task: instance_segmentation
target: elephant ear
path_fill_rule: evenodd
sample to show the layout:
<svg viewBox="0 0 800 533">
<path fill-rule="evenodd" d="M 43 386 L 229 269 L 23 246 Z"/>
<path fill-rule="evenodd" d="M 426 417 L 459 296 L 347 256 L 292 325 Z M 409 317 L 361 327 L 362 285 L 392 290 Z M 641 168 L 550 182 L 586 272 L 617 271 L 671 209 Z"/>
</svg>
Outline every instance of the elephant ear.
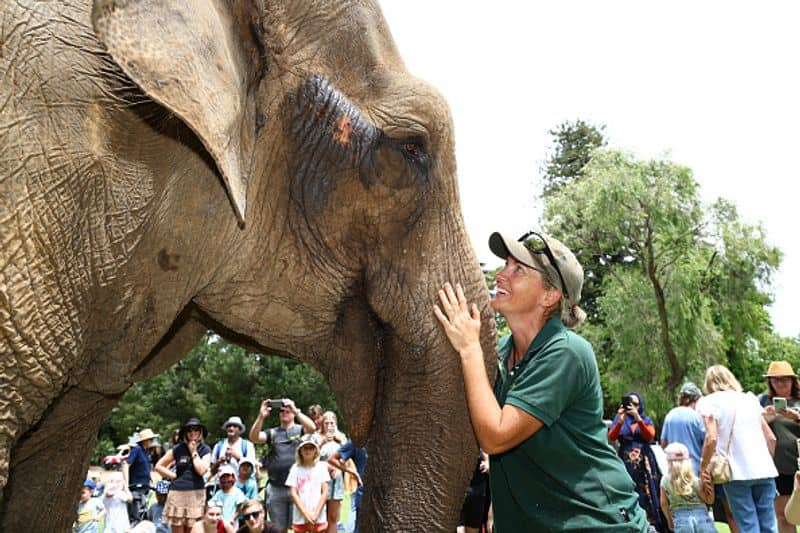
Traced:
<svg viewBox="0 0 800 533">
<path fill-rule="evenodd" d="M 239 220 L 243 223 L 245 218 L 247 185 L 250 177 L 256 133 L 254 104 L 249 92 L 262 67 L 263 55 L 256 50 L 264 44 L 260 41 L 259 2 L 216 2 L 212 0 L 95 0 L 92 13 L 92 20 L 95 32 L 117 64 L 150 97 L 180 117 L 198 136 L 217 164 Z"/>
</svg>

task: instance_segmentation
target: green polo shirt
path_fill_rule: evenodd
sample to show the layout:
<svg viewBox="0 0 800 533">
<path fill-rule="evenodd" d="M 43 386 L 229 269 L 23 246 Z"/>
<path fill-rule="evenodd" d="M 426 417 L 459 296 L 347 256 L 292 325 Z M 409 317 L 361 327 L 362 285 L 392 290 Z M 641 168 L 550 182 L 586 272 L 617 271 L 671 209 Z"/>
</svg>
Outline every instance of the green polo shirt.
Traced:
<svg viewBox="0 0 800 533">
<path fill-rule="evenodd" d="M 544 425 L 533 436 L 509 451 L 491 456 L 490 477 L 496 532 L 537 531 L 645 532 L 648 526 L 645 514 L 638 505 L 633 483 L 622 463 L 608 443 L 606 427 L 602 419 L 602 395 L 594 352 L 588 342 L 564 326 L 558 317 L 551 317 L 535 338 L 524 357 L 510 372 L 506 364 L 513 344 L 510 334 L 499 341 L 499 373 L 493 390 L 500 405 L 511 404 L 536 417 Z"/>
</svg>

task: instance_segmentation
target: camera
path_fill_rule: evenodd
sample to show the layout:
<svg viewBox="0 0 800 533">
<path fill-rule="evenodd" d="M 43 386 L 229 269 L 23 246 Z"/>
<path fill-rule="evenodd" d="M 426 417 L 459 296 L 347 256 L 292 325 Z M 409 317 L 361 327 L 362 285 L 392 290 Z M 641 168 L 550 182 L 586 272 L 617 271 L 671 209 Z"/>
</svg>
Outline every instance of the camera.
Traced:
<svg viewBox="0 0 800 533">
<path fill-rule="evenodd" d="M 628 394 L 623 396 L 621 402 L 622 406 L 626 409 L 630 408 L 633 404 L 634 403 L 633 399 L 633 395 Z"/>
<path fill-rule="evenodd" d="M 269 400 L 269 404 L 270 409 L 274 410 L 279 409 L 284 406 L 283 405 L 283 400 Z"/>
</svg>

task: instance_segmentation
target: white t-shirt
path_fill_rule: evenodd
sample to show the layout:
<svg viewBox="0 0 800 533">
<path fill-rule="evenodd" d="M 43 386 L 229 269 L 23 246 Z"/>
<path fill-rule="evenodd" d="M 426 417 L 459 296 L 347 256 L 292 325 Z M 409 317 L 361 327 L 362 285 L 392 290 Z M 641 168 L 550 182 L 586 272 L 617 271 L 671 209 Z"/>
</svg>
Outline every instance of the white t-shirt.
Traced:
<svg viewBox="0 0 800 533">
<path fill-rule="evenodd" d="M 216 443 L 212 448 L 212 463 L 216 463 L 219 457 L 224 457 L 227 449 L 230 447 L 236 450 L 240 455 L 242 452 L 242 445 L 245 444 L 245 454 L 242 458 L 246 457 L 250 459 L 255 463 L 256 461 L 255 449 L 253 443 L 249 441 L 245 441 L 239 436 L 232 446 L 226 438 L 222 440 L 222 444 Z M 239 461 L 232 456 L 228 463 L 234 468 L 238 479 L 238 471 Z M 219 455 L 216 455 L 217 451 Z"/>
<path fill-rule="evenodd" d="M 768 449 L 762 426 L 762 409 L 756 396 L 751 393 L 745 393 L 729 390 L 713 393 L 700 399 L 697 404 L 697 412 L 702 416 L 713 416 L 717 423 L 717 439 L 716 452 L 724 455 L 728 448 L 729 436 L 731 441 L 729 459 L 733 480 L 750 480 L 776 477 L 778 474 Z M 734 429 L 731 435 L 732 424 Z"/>
<path fill-rule="evenodd" d="M 286 485 L 290 487 L 296 487 L 299 498 L 307 511 L 313 511 L 319 503 L 322 492 L 322 486 L 328 482 L 330 478 L 328 473 L 327 464 L 323 462 L 318 462 L 312 467 L 304 467 L 297 464 L 292 465 L 286 480 Z M 305 524 L 305 519 L 295 504 L 293 512 L 293 524 Z M 326 511 L 326 507 L 324 504 L 322 509 L 316 520 L 317 524 L 327 522 Z"/>
<path fill-rule="evenodd" d="M 124 533 L 131 528 L 128 515 L 126 495 L 121 492 L 117 492 L 112 496 L 104 496 L 103 501 L 106 512 L 104 527 L 104 533 Z"/>
</svg>

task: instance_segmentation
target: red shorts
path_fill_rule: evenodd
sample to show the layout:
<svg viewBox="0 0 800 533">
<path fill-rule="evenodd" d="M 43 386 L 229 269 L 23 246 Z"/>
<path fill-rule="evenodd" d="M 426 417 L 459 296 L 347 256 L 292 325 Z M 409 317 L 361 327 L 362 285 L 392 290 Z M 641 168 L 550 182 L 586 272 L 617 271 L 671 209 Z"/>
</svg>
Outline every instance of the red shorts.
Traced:
<svg viewBox="0 0 800 533">
<path fill-rule="evenodd" d="M 291 529 L 295 532 L 322 532 L 326 531 L 328 526 L 327 522 L 325 523 L 320 523 L 312 525 L 310 524 L 293 524 Z"/>
</svg>

